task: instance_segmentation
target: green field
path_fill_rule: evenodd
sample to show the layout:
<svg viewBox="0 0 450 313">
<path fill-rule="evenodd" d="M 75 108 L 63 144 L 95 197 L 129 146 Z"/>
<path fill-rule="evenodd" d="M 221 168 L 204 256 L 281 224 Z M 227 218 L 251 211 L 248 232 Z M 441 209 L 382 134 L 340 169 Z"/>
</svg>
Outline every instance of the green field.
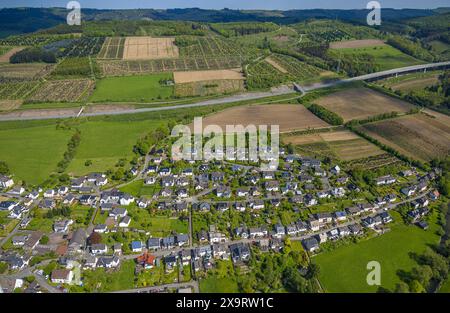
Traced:
<svg viewBox="0 0 450 313">
<path fill-rule="evenodd" d="M 355 244 L 350 244 L 336 249 L 329 252 L 325 252 L 313 257 L 313 262 L 317 263 L 320 267 L 320 272 L 319 279 L 327 292 L 376 292 L 379 286 L 369 286 L 366 282 L 366 277 L 369 272 L 366 268 L 368 262 L 373 260 L 381 263 L 381 283 L 382 287 L 393 290 L 400 279 L 397 275 L 398 270 L 409 271 L 418 264 L 410 257 L 410 253 L 422 253 L 428 245 L 438 243 L 439 237 L 435 233 L 439 226 L 434 223 L 430 223 L 430 228 L 426 231 L 422 230 L 415 226 L 408 226 L 401 223 L 392 226 L 392 230 L 384 235 Z M 395 215 L 396 220 L 400 219 L 399 215 Z"/>
<path fill-rule="evenodd" d="M 68 141 L 72 134 L 72 131 L 56 130 L 55 125 L 49 126 L 39 126 L 0 130 L 0 160 L 4 160 L 9 166 L 10 170 L 15 176 L 17 180 L 24 180 L 30 184 L 35 184 L 42 183 L 56 168 L 57 163 L 62 159 L 67 146 Z"/>
<path fill-rule="evenodd" d="M 68 168 L 67 172 L 77 175 L 85 174 L 89 172 L 100 171 L 105 171 L 108 169 L 113 169 L 118 160 L 122 158 L 126 158 L 130 159 L 133 155 L 132 149 L 139 137 L 146 134 L 161 125 L 159 121 L 152 120 L 148 121 L 124 122 L 108 122 L 104 121 L 83 123 L 78 127 L 81 132 L 81 141 L 74 158 Z M 93 165 L 85 166 L 86 160 L 91 160 Z"/>
<path fill-rule="evenodd" d="M 199 289 L 200 287 L 200 292 L 205 293 L 235 293 L 239 292 L 238 286 L 236 281 L 232 278 L 228 277 L 222 278 L 218 278 L 213 276 L 209 276 L 208 278 L 200 280 Z"/>
<path fill-rule="evenodd" d="M 375 58 L 375 62 L 378 66 L 380 71 L 396 68 L 408 66 L 415 65 L 423 63 L 423 62 L 403 53 L 397 49 L 387 45 L 383 46 L 373 47 L 356 48 L 333 49 L 333 54 L 339 55 L 340 53 L 352 55 L 353 54 L 367 54 L 371 55 Z"/>
<path fill-rule="evenodd" d="M 91 292 L 95 291 L 102 292 L 106 292 L 118 290 L 125 290 L 134 288 L 134 271 L 135 265 L 134 260 L 127 260 L 121 262 L 119 270 L 112 272 L 107 272 L 105 269 L 101 268 L 90 271 L 84 271 L 83 274 L 84 289 Z"/>
<path fill-rule="evenodd" d="M 145 185 L 143 184 L 143 180 L 137 180 L 120 188 L 119 189 L 124 192 L 128 193 L 136 197 L 139 197 L 144 195 L 147 196 L 152 196 L 161 190 L 161 186 L 159 184 L 151 185 Z"/>
<path fill-rule="evenodd" d="M 450 293 L 450 278 L 447 278 L 447 279 L 441 286 L 439 290 L 440 293 Z"/>
<path fill-rule="evenodd" d="M 171 97 L 173 93 L 173 87 L 161 85 L 159 81 L 162 79 L 173 79 L 173 75 L 170 73 L 163 73 L 159 74 L 140 76 L 112 77 L 105 78 L 98 81 L 95 90 L 90 98 L 90 101 L 95 102 L 128 102 L 147 102 L 162 99 L 166 99 Z"/>
</svg>

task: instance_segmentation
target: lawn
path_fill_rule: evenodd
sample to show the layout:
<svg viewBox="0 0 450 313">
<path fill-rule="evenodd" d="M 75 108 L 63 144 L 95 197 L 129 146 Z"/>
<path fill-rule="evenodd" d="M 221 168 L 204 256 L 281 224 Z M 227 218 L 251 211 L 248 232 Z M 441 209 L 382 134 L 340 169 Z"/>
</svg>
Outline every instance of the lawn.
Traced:
<svg viewBox="0 0 450 313">
<path fill-rule="evenodd" d="M 119 290 L 125 290 L 134 288 L 134 273 L 135 265 L 134 260 L 128 260 L 126 261 L 122 261 L 119 270 L 112 271 L 107 271 L 102 268 L 91 271 L 85 271 L 83 274 L 83 280 L 85 289 L 91 292 L 94 291 L 105 292 Z"/>
<path fill-rule="evenodd" d="M 90 172 L 103 171 L 113 168 L 119 159 L 126 158 L 130 160 L 134 154 L 132 150 L 139 137 L 162 125 L 162 122 L 154 120 L 147 121 L 123 122 L 118 122 L 96 121 L 84 123 L 78 126 L 81 132 L 81 141 L 74 158 L 68 167 L 67 172 L 77 175 L 82 175 Z M 91 166 L 85 166 L 86 160 L 92 160 Z"/>
<path fill-rule="evenodd" d="M 423 62 L 403 53 L 399 50 L 395 48 L 388 45 L 373 47 L 355 48 L 351 48 L 337 49 L 332 52 L 339 56 L 339 53 L 350 54 L 369 54 L 375 57 L 375 62 L 379 67 L 380 71 L 396 68 L 419 64 L 423 63 Z"/>
<path fill-rule="evenodd" d="M 63 158 L 63 155 L 66 150 L 69 139 L 74 131 L 56 130 L 55 125 L 45 126 L 28 127 L 0 130 L 0 159 L 5 161 L 9 166 L 10 170 L 15 176 L 15 180 L 24 180 L 29 184 L 38 184 L 43 182 L 56 168 L 57 163 Z"/>
<path fill-rule="evenodd" d="M 179 233 L 188 234 L 188 224 L 186 220 L 182 221 L 178 218 L 158 217 L 148 217 L 148 221 L 150 224 L 148 228 L 152 236 L 165 236 L 169 234 L 173 231 Z"/>
<path fill-rule="evenodd" d="M 313 257 L 313 262 L 320 266 L 320 272 L 319 279 L 327 292 L 376 292 L 379 286 L 369 286 L 366 282 L 366 277 L 369 272 L 366 268 L 369 261 L 378 261 L 381 265 L 381 286 L 393 290 L 395 286 L 400 280 L 397 274 L 399 270 L 409 271 L 418 264 L 410 257 L 410 253 L 422 253 L 428 245 L 437 243 L 440 237 L 435 233 L 439 226 L 434 222 L 430 222 L 430 228 L 426 231 L 422 230 L 415 226 L 408 226 L 401 223 L 392 226 L 392 230 L 381 236 L 354 244 L 350 244 L 336 249 L 329 252 L 325 252 Z M 398 220 L 401 218 L 396 214 L 394 219 Z"/>
<path fill-rule="evenodd" d="M 151 185 L 145 185 L 143 184 L 143 180 L 137 180 L 124 186 L 120 188 L 119 187 L 120 191 L 128 193 L 136 197 L 139 197 L 144 195 L 147 196 L 152 196 L 156 193 L 162 188 L 159 184 Z"/>
<path fill-rule="evenodd" d="M 200 280 L 199 286 L 200 292 L 205 293 L 238 293 L 239 291 L 237 282 L 233 278 L 229 277 L 219 278 L 214 276 L 210 276 L 205 279 Z"/>
<path fill-rule="evenodd" d="M 161 73 L 161 74 L 138 76 L 112 77 L 105 78 L 98 81 L 95 90 L 90 99 L 93 102 L 103 102 L 107 101 L 118 102 L 125 102 L 129 101 L 134 102 L 147 102 L 162 99 L 170 98 L 173 94 L 173 86 L 165 86 L 159 83 L 161 79 L 173 79 L 173 75 L 170 73 Z"/>
</svg>

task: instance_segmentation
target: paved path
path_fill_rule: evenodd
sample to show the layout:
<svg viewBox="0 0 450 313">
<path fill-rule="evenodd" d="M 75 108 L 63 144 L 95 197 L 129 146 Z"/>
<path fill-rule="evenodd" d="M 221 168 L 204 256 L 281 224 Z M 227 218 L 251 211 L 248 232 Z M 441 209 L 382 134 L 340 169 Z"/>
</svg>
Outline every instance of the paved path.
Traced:
<svg viewBox="0 0 450 313">
<path fill-rule="evenodd" d="M 279 88 L 266 92 L 259 92 L 245 93 L 217 99 L 213 99 L 189 104 L 135 109 L 107 111 L 80 114 L 84 117 L 108 115 L 136 114 L 139 113 L 182 109 L 189 108 L 223 104 L 249 100 L 256 100 L 258 99 L 295 93 L 296 91 L 285 86 L 284 88 Z M 339 84 L 357 81 L 371 80 L 391 76 L 396 74 L 400 74 L 442 67 L 450 67 L 450 62 L 439 62 L 398 68 L 341 80 L 334 81 L 329 83 L 317 83 L 310 86 L 303 87 L 298 91 L 306 92 L 335 86 Z M 36 120 L 55 119 L 75 117 L 78 115 L 69 110 L 66 114 L 52 114 L 44 116 L 18 116 L 9 114 L 0 115 L 0 121 L 29 120 Z"/>
</svg>

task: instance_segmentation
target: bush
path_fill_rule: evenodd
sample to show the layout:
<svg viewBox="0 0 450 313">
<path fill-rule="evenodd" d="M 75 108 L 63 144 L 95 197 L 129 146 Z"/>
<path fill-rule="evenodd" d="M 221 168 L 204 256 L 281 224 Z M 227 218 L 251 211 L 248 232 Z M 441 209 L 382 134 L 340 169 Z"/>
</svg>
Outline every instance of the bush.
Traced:
<svg viewBox="0 0 450 313">
<path fill-rule="evenodd" d="M 316 104 L 312 104 L 308 106 L 308 110 L 309 110 L 314 114 L 328 123 L 332 125 L 342 125 L 344 122 L 343 118 L 338 115 L 335 113 L 328 110 L 323 107 Z"/>
<path fill-rule="evenodd" d="M 10 63 L 26 63 L 39 62 L 52 63 L 56 63 L 57 60 L 55 54 L 44 50 L 41 48 L 28 48 L 17 52 L 10 57 Z"/>
</svg>

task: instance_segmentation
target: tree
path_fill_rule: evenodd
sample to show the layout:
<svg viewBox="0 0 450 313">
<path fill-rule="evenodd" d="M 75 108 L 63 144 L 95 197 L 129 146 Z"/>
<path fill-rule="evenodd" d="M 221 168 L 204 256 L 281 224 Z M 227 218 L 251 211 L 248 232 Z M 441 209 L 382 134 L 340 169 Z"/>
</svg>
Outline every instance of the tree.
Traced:
<svg viewBox="0 0 450 313">
<path fill-rule="evenodd" d="M 92 160 L 86 160 L 85 163 L 86 168 L 87 167 L 92 165 Z"/>
<path fill-rule="evenodd" d="M 40 238 L 40 243 L 44 245 L 48 244 L 49 240 L 49 237 L 47 235 L 43 235 L 41 239 Z"/>
<path fill-rule="evenodd" d="M 409 286 L 412 293 L 421 293 L 425 292 L 425 288 L 422 285 L 418 280 L 412 280 Z"/>
<path fill-rule="evenodd" d="M 426 265 L 422 266 L 413 268 L 412 273 L 412 275 L 414 279 L 419 281 L 423 286 L 428 286 L 429 281 L 430 281 L 433 276 L 433 272 L 430 266 Z"/>
<path fill-rule="evenodd" d="M 9 167 L 5 161 L 0 160 L 0 174 L 5 175 L 9 175 L 10 173 Z"/>
<path fill-rule="evenodd" d="M 102 242 L 102 237 L 99 233 L 95 232 L 94 232 L 89 236 L 88 241 L 89 245 L 98 244 Z"/>
<path fill-rule="evenodd" d="M 409 288 L 408 284 L 407 284 L 404 282 L 399 282 L 398 284 L 397 282 L 395 289 L 395 293 L 409 293 Z"/>
</svg>

